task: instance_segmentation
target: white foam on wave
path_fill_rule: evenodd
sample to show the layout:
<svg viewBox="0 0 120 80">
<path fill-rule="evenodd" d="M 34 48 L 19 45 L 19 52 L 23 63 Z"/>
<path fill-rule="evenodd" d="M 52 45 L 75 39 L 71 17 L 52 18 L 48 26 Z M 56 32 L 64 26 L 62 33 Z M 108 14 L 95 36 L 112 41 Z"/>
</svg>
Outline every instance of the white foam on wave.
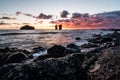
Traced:
<svg viewBox="0 0 120 80">
<path fill-rule="evenodd" d="M 37 57 L 42 55 L 47 54 L 47 50 L 43 50 L 45 51 L 40 51 L 36 53 L 33 54 L 33 58 L 37 58 Z"/>
</svg>

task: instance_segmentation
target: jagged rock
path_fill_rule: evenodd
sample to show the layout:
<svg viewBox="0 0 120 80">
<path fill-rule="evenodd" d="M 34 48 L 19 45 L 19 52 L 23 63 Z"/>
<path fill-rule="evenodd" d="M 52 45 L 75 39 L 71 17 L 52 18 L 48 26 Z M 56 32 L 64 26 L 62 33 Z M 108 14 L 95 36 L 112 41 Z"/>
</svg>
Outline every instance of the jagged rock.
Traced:
<svg viewBox="0 0 120 80">
<path fill-rule="evenodd" d="M 0 66 L 0 80 L 7 80 L 7 77 L 5 75 L 9 74 L 10 71 L 14 71 L 12 70 L 14 69 L 16 65 L 19 65 L 15 63 L 13 64 L 9 64 L 2 66 L 2 69 Z"/>
<path fill-rule="evenodd" d="M 92 65 L 90 69 L 89 67 L 89 71 L 93 70 L 92 71 L 94 72 L 91 72 L 89 73 L 91 77 L 92 80 L 120 80 L 120 46 L 116 47 L 111 47 L 102 51 L 103 52 L 99 53 L 97 60 L 92 68 Z M 99 64 L 99 66 L 95 66 L 97 65 L 95 64 Z M 96 68 L 97 67 L 97 70 L 95 70 Z M 94 69 L 95 71 L 93 71 Z"/>
<path fill-rule="evenodd" d="M 27 58 L 27 57 L 24 53 L 20 52 L 22 53 L 14 53 L 8 56 L 7 59 L 7 63 L 21 63 L 21 62 L 26 60 Z"/>
<path fill-rule="evenodd" d="M 94 34 L 93 37 L 98 38 L 98 37 L 102 37 L 102 35 L 100 34 Z"/>
<path fill-rule="evenodd" d="M 49 56 L 54 57 L 60 57 L 64 56 L 64 53 L 65 47 L 58 45 L 54 45 L 54 46 L 48 49 L 47 51 Z"/>
<path fill-rule="evenodd" d="M 36 53 L 40 51 L 44 51 L 46 49 L 40 46 L 39 47 L 33 48 L 33 52 Z"/>
<path fill-rule="evenodd" d="M 69 43 L 66 47 L 65 51 L 64 52 L 65 54 L 76 53 L 80 53 L 81 51 L 79 47 L 72 43 L 70 45 Z"/>
<path fill-rule="evenodd" d="M 6 48 L 0 48 L 0 52 L 2 53 L 6 53 L 10 51 L 10 48 L 8 47 L 4 47 Z"/>
<path fill-rule="evenodd" d="M 77 36 L 75 40 L 80 40 L 79 36 L 78 38 Z"/>
<path fill-rule="evenodd" d="M 10 54 L 8 53 L 3 55 L 2 56 L 0 59 L 0 66 L 2 66 L 6 64 L 7 64 L 7 59 Z"/>
<path fill-rule="evenodd" d="M 45 55 L 41 55 L 37 57 L 34 61 L 34 62 L 40 60 L 42 60 L 53 57 L 48 54 L 43 54 Z"/>
<path fill-rule="evenodd" d="M 80 46 L 83 48 L 87 48 L 98 47 L 98 44 L 88 42 L 90 43 L 82 45 Z"/>
<path fill-rule="evenodd" d="M 108 36 L 106 36 L 102 38 L 101 41 L 102 43 L 109 42 L 113 41 L 113 38 Z"/>
<path fill-rule="evenodd" d="M 101 43 L 100 47 L 105 48 L 107 48 L 112 47 L 116 45 L 116 43 L 112 42 L 107 42 L 102 44 Z"/>
<path fill-rule="evenodd" d="M 25 50 L 19 50 L 22 52 L 27 55 L 30 55 L 31 53 L 29 51 Z"/>
<path fill-rule="evenodd" d="M 29 54 L 31 55 L 28 55 L 28 59 L 33 59 L 33 57 L 34 59 L 33 54 Z"/>
<path fill-rule="evenodd" d="M 79 54 L 75 53 L 77 54 L 73 54 L 60 58 L 49 58 L 43 61 L 33 62 L 35 63 L 24 64 L 26 63 L 22 64 L 12 64 L 6 65 L 0 68 L 0 79 L 2 80 L 6 79 L 4 80 L 14 80 L 12 79 L 17 80 L 87 80 L 89 77 L 82 67 L 81 66 L 84 60 L 85 56 L 84 54 Z M 4 72 L 1 72 L 2 71 Z"/>
<path fill-rule="evenodd" d="M 0 80 L 57 80 L 55 79 L 60 80 L 119 80 L 120 78 L 120 67 L 119 69 L 120 63 L 120 46 L 116 47 L 111 47 L 107 49 L 102 50 L 101 52 L 95 53 L 79 53 L 69 54 L 63 57 L 57 58 L 48 58 L 44 60 L 40 61 L 37 61 L 29 63 L 21 63 L 11 64 L 7 64 L 1 67 L 0 68 Z"/>
<path fill-rule="evenodd" d="M 20 57 L 14 57 L 14 59 L 16 59 L 15 61 L 18 62 L 17 58 L 18 59 L 22 61 L 22 58 L 24 62 L 24 59 L 23 56 L 26 57 L 31 54 L 31 53 L 28 51 L 27 50 L 22 50 L 17 48 L 9 48 L 9 47 L 2 48 L 0 49 L 0 66 L 7 64 L 7 59 L 11 56 L 15 55 L 15 54 L 20 53 L 23 54 L 23 56 L 20 55 Z M 17 60 L 17 61 L 16 60 Z"/>
</svg>

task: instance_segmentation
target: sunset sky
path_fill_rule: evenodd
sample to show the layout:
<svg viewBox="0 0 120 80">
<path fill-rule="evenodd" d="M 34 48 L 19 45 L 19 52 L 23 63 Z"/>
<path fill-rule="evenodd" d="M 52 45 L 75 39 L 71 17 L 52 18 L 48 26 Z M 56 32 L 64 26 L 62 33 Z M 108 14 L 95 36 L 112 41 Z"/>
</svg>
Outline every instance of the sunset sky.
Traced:
<svg viewBox="0 0 120 80">
<path fill-rule="evenodd" d="M 84 13 L 89 13 L 89 15 L 105 12 L 115 11 L 119 11 L 120 9 L 120 0 L 0 0 L 0 29 L 19 29 L 21 26 L 26 25 L 31 25 L 35 27 L 37 29 L 53 29 L 54 24 L 49 22 L 55 21 L 56 23 L 57 21 L 58 20 L 66 20 L 70 19 L 73 13 L 81 13 L 86 14 Z M 65 25 L 67 24 L 62 24 Z"/>
</svg>

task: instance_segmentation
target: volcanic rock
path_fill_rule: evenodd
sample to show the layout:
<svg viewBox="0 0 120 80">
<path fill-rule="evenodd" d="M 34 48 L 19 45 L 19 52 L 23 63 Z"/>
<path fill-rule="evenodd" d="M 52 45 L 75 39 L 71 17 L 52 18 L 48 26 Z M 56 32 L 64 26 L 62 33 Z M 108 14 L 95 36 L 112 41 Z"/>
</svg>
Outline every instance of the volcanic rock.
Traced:
<svg viewBox="0 0 120 80">
<path fill-rule="evenodd" d="M 21 62 L 26 60 L 27 58 L 27 56 L 23 53 L 14 53 L 10 55 L 7 57 L 7 63 L 21 63 Z"/>
<path fill-rule="evenodd" d="M 24 30 L 34 30 L 35 28 L 31 26 L 27 25 L 23 26 L 19 29 Z"/>
<path fill-rule="evenodd" d="M 47 51 L 49 56 L 54 57 L 60 57 L 64 56 L 64 53 L 65 47 L 58 45 L 54 45 L 54 46 L 48 49 L 48 51 Z"/>
</svg>

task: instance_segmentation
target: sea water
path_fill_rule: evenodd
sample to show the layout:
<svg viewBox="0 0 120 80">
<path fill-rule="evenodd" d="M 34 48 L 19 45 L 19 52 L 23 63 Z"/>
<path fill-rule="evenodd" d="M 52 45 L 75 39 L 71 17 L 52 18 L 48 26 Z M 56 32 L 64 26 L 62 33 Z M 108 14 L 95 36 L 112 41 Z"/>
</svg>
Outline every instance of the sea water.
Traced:
<svg viewBox="0 0 120 80">
<path fill-rule="evenodd" d="M 87 43 L 87 40 L 85 39 L 91 38 L 93 34 L 105 34 L 110 33 L 110 31 L 96 30 L 0 30 L 0 47 L 16 47 L 20 49 L 25 49 L 29 51 L 36 47 L 41 46 L 47 48 L 49 48 L 53 46 L 54 45 L 59 45 L 66 46 L 67 44 L 74 43 L 79 46 L 85 43 Z M 76 40 L 77 37 L 81 38 L 79 39 L 81 40 Z"/>
</svg>

